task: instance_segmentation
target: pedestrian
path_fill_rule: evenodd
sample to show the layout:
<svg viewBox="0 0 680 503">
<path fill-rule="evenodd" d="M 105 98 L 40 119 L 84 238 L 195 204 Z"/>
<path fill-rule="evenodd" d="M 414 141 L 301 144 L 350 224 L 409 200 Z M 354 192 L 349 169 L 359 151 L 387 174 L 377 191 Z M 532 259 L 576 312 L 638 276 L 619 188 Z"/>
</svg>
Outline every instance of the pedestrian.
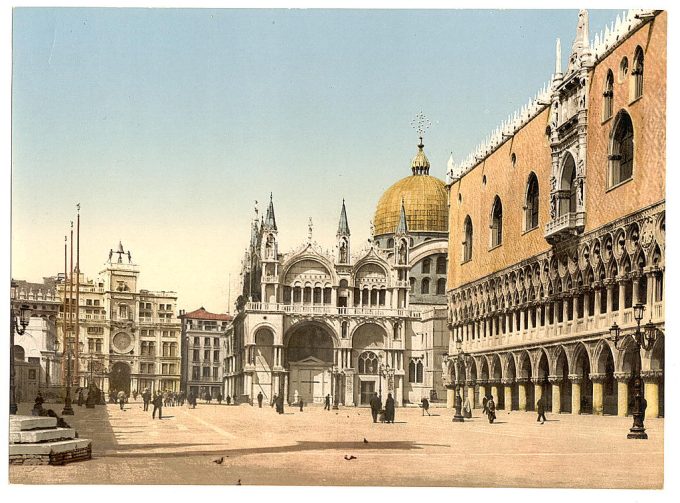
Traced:
<svg viewBox="0 0 680 503">
<path fill-rule="evenodd" d="M 143 407 L 143 411 L 148 411 L 150 400 L 151 402 L 151 394 L 148 388 L 145 388 L 143 392 L 142 391 Z"/>
<path fill-rule="evenodd" d="M 472 418 L 472 406 L 470 402 L 469 398 L 465 400 L 464 412 L 464 416 L 467 420 Z"/>
<path fill-rule="evenodd" d="M 79 388 L 77 402 L 78 406 L 82 406 L 84 401 L 83 390 L 82 388 Z"/>
<path fill-rule="evenodd" d="M 488 395 L 485 395 L 482 400 L 483 411 L 482 409 L 483 416 L 488 414 Z"/>
<path fill-rule="evenodd" d="M 206 400 L 208 404 L 210 404 L 212 399 L 211 393 L 209 391 L 207 392 L 206 393 Z"/>
<path fill-rule="evenodd" d="M 486 405 L 487 405 L 487 414 L 490 425 L 496 418 L 495 409 L 496 411 L 495 403 L 492 395 L 490 395 Z"/>
<path fill-rule="evenodd" d="M 260 391 L 257 396 L 258 407 L 261 408 L 262 408 L 263 399 L 264 397 L 261 391 Z"/>
<path fill-rule="evenodd" d="M 226 401 L 227 405 L 230 405 L 231 403 L 231 396 L 229 395 L 226 396 Z"/>
<path fill-rule="evenodd" d="M 137 390 L 135 390 L 137 389 L 133 390 L 132 394 L 134 402 L 135 401 L 136 401 L 138 394 Z"/>
<path fill-rule="evenodd" d="M 218 390 L 218 393 L 216 397 L 218 404 L 221 405 L 223 399 L 223 395 Z"/>
<path fill-rule="evenodd" d="M 378 418 L 379 413 L 382 408 L 382 402 L 376 391 L 371 399 L 370 398 L 369 404 L 371 408 L 371 412 L 374 424 L 376 423 Z"/>
<path fill-rule="evenodd" d="M 153 404 L 152 419 L 155 419 L 156 411 L 158 411 L 158 416 L 159 420 L 162 419 L 163 396 L 160 392 L 157 391 L 155 396 L 153 400 Z"/>
<path fill-rule="evenodd" d="M 123 410 L 124 410 L 124 406 L 126 397 L 126 393 L 122 390 L 118 392 L 117 397 L 118 401 L 120 405 L 120 409 Z"/>
<path fill-rule="evenodd" d="M 277 413 L 279 414 L 283 414 L 284 412 L 284 404 L 283 395 L 277 397 L 276 408 Z"/>
<path fill-rule="evenodd" d="M 537 416 L 537 422 L 540 421 L 542 425 L 547 420 L 545 414 L 545 406 L 544 399 L 542 396 L 537 402 L 536 406 Z"/>
<path fill-rule="evenodd" d="M 391 393 L 389 393 L 385 403 L 385 422 L 394 424 L 395 414 L 395 402 L 393 398 Z"/>
<path fill-rule="evenodd" d="M 324 410 L 331 410 L 330 401 L 330 394 L 327 394 L 325 398 L 324 406 Z"/>
<path fill-rule="evenodd" d="M 278 398 L 276 394 L 274 394 L 272 398 L 271 407 L 273 408 L 277 403 L 277 398 Z"/>
<path fill-rule="evenodd" d="M 302 398 L 300 396 L 299 401 L 299 411 L 302 412 L 303 412 L 304 402 Z"/>
<path fill-rule="evenodd" d="M 425 397 L 424 396 L 421 400 L 422 412 L 422 416 L 424 416 L 426 412 L 428 416 L 432 415 L 429 413 L 429 400 Z"/>
<path fill-rule="evenodd" d="M 192 410 L 196 408 L 197 397 L 195 392 L 193 391 L 191 391 L 188 398 L 188 405 L 191 406 Z"/>
</svg>

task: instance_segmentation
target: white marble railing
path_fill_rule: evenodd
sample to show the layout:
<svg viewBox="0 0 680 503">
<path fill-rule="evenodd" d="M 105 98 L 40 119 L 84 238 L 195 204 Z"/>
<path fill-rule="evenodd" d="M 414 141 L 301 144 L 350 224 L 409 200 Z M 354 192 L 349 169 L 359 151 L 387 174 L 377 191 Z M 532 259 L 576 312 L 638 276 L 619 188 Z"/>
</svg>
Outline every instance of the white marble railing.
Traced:
<svg viewBox="0 0 680 503">
<path fill-rule="evenodd" d="M 250 302 L 246 304 L 246 311 L 257 312 L 280 312 L 288 314 L 336 315 L 359 316 L 392 317 L 405 317 L 417 319 L 421 319 L 421 312 L 408 309 L 399 309 L 379 307 L 346 307 L 307 305 L 301 304 L 265 303 L 261 302 Z"/>
</svg>

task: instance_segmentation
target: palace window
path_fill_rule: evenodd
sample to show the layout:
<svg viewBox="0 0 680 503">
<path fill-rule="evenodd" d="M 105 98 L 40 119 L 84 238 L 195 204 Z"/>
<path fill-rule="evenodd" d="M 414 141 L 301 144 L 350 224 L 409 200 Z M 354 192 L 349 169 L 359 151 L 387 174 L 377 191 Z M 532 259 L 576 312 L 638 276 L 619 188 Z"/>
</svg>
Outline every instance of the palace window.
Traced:
<svg viewBox="0 0 680 503">
<path fill-rule="evenodd" d="M 446 274 L 446 257 L 444 256 L 439 256 L 437 257 L 436 266 L 436 273 L 439 274 Z"/>
<path fill-rule="evenodd" d="M 416 365 L 416 382 L 419 383 L 423 383 L 423 374 L 424 369 L 423 362 L 419 360 Z"/>
<path fill-rule="evenodd" d="M 415 363 L 412 359 L 409 363 L 409 381 L 410 383 L 414 383 L 416 378 L 416 369 L 415 371 L 416 366 Z"/>
<path fill-rule="evenodd" d="M 525 230 L 530 230 L 536 228 L 538 224 L 539 190 L 538 181 L 535 174 L 531 172 L 527 186 L 526 204 L 525 211 Z"/>
<path fill-rule="evenodd" d="M 500 198 L 496 196 L 493 204 L 491 216 L 491 248 L 498 246 L 502 243 L 502 204 Z"/>
<path fill-rule="evenodd" d="M 430 279 L 425 277 L 422 281 L 421 288 L 421 294 L 429 294 L 430 286 Z"/>
<path fill-rule="evenodd" d="M 437 286 L 436 293 L 439 295 L 444 295 L 446 292 L 446 280 L 445 278 L 441 278 L 437 280 Z"/>
<path fill-rule="evenodd" d="M 429 274 L 430 272 L 430 266 L 431 262 L 429 258 L 427 258 L 423 260 L 422 265 L 422 273 L 425 274 Z"/>
<path fill-rule="evenodd" d="M 410 292 L 411 294 L 415 294 L 415 290 L 416 280 L 414 277 L 410 277 L 409 281 L 410 283 Z"/>
<path fill-rule="evenodd" d="M 472 250 L 473 228 L 472 223 L 470 217 L 466 216 L 464 224 L 464 230 L 463 253 L 463 262 L 471 260 L 472 256 Z"/>
<path fill-rule="evenodd" d="M 617 116 L 612 137 L 609 159 L 609 186 L 612 187 L 631 178 L 633 170 L 634 138 L 633 125 L 630 117 L 625 111 L 621 111 Z"/>
<path fill-rule="evenodd" d="M 602 121 L 606 120 L 612 117 L 613 111 L 613 89 L 614 79 L 613 72 L 609 70 L 606 77 L 605 82 L 605 86 L 603 94 L 603 112 Z"/>
<path fill-rule="evenodd" d="M 560 191 L 566 195 L 567 193 L 569 198 L 565 197 L 559 199 L 559 216 L 571 213 L 576 212 L 577 206 L 576 168 L 573 156 L 568 153 L 565 158 L 563 166 L 561 181 Z"/>
<path fill-rule="evenodd" d="M 632 74 L 633 78 L 633 100 L 641 97 L 643 93 L 643 81 L 644 59 L 644 54 L 642 49 L 639 45 L 636 49 L 634 58 Z"/>
<path fill-rule="evenodd" d="M 359 356 L 358 361 L 358 372 L 361 374 L 378 374 L 378 358 L 376 354 L 370 351 L 365 351 Z"/>
<path fill-rule="evenodd" d="M 394 240 L 393 238 L 389 238 L 387 241 L 387 248 L 394 248 Z"/>
</svg>

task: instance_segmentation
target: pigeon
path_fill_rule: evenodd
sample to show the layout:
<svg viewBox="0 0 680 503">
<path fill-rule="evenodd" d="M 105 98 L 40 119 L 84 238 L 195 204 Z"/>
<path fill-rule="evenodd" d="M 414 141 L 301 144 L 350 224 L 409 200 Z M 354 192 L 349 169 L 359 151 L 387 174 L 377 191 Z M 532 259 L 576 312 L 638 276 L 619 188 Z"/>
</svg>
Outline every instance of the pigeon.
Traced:
<svg viewBox="0 0 680 503">
<path fill-rule="evenodd" d="M 237 483 L 235 484 L 238 485 L 242 485 L 241 483 L 241 479 L 238 479 Z"/>
<path fill-rule="evenodd" d="M 351 455 L 345 455 L 344 458 L 345 460 L 349 460 L 358 459 L 355 456 Z"/>
<path fill-rule="evenodd" d="M 216 460 L 214 460 L 212 461 L 216 464 L 222 464 L 224 460 L 224 457 L 222 457 Z"/>
<path fill-rule="evenodd" d="M 363 444 L 364 442 L 365 444 L 369 443 L 367 439 L 365 437 L 363 440 Z"/>
</svg>

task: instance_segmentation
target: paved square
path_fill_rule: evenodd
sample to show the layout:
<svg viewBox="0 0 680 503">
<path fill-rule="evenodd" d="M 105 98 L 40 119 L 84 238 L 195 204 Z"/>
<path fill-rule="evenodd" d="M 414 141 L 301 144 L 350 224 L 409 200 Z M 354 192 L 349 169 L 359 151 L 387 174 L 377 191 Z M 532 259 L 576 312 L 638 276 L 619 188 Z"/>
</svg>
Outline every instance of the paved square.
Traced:
<svg viewBox="0 0 680 503">
<path fill-rule="evenodd" d="M 301 412 L 289 406 L 282 417 L 269 407 L 200 405 L 194 410 L 183 407 L 164 408 L 164 420 L 151 420 L 151 412 L 143 412 L 141 402 L 132 402 L 122 412 L 117 405 L 99 406 L 94 410 L 74 406 L 76 415 L 66 419 L 78 430 L 80 437 L 93 439 L 93 460 L 59 467 L 41 466 L 11 466 L 9 471 L 11 483 L 116 484 L 205 484 L 330 485 L 636 488 L 661 488 L 663 483 L 663 419 L 646 420 L 649 441 L 626 440 L 632 418 L 550 415 L 546 424 L 536 423 L 534 413 L 499 411 L 497 423 L 490 425 L 476 409 L 473 420 L 453 424 L 451 409 L 433 408 L 431 417 L 422 417 L 419 408 L 397 408 L 395 424 L 372 424 L 369 408 L 346 408 L 328 412 L 314 405 Z M 636 477 L 630 477 L 630 456 L 636 455 Z M 22 404 L 19 413 L 29 414 L 29 404 Z M 60 413 L 62 405 L 50 406 Z M 224 457 L 220 465 L 213 462 Z"/>
</svg>

